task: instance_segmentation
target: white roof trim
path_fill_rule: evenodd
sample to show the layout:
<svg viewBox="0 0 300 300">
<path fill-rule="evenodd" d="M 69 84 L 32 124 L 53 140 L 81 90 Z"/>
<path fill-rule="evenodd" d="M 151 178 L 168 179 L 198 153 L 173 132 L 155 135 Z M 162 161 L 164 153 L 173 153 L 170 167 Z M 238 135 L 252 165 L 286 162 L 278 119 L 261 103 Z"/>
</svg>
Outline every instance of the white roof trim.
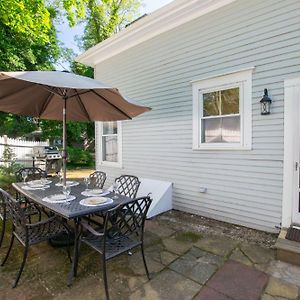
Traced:
<svg viewBox="0 0 300 300">
<path fill-rule="evenodd" d="M 91 48 L 76 58 L 76 61 L 93 67 L 99 63 L 108 59 L 120 53 L 160 34 L 173 29 L 196 18 L 222 7 L 237 0 L 176 0 L 156 11 L 150 15 L 143 18 L 136 22 L 104 41 Z"/>
</svg>

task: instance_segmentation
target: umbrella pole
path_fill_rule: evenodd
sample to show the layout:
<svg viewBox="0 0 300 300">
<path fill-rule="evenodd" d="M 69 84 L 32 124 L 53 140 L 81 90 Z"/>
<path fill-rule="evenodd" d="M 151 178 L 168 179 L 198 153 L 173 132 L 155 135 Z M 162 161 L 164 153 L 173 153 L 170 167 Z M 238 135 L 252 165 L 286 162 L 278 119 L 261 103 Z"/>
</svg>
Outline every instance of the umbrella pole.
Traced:
<svg viewBox="0 0 300 300">
<path fill-rule="evenodd" d="M 63 114 L 63 154 L 62 152 L 63 160 L 63 186 L 66 186 L 66 170 L 67 158 L 66 141 L 67 134 L 66 133 L 66 113 L 67 99 L 65 98 L 62 100 L 64 101 Z"/>
</svg>

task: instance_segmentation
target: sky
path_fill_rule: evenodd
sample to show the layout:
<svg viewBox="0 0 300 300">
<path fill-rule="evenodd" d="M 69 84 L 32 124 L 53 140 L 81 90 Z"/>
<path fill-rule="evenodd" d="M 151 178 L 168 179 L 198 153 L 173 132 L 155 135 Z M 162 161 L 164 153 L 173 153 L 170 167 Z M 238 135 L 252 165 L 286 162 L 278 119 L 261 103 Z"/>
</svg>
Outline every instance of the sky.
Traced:
<svg viewBox="0 0 300 300">
<path fill-rule="evenodd" d="M 68 25 L 65 21 L 63 24 L 56 24 L 56 25 L 58 32 L 58 36 L 59 40 L 63 42 L 66 47 L 71 48 L 75 51 L 76 54 L 80 54 L 81 51 L 79 50 L 77 46 L 76 41 L 74 41 L 74 37 L 77 35 L 81 35 L 83 31 L 83 30 L 82 26 L 78 25 L 70 29 Z M 171 0 L 144 0 L 143 2 L 144 4 L 141 9 L 140 11 L 140 15 L 142 15 L 146 13 L 150 13 L 171 2 L 173 1 Z"/>
</svg>

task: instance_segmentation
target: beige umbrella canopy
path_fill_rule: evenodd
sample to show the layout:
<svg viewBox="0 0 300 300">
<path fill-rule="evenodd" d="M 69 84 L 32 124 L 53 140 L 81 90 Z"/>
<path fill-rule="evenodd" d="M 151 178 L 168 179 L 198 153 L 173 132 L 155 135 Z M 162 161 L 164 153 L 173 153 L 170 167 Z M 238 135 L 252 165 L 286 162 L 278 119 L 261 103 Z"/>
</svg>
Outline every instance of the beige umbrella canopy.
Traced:
<svg viewBox="0 0 300 300">
<path fill-rule="evenodd" d="M 127 120 L 139 115 L 150 110 L 150 108 L 139 105 L 132 100 L 122 96 L 117 89 L 93 79 L 66 72 L 52 71 L 29 71 L 25 72 L 0 72 L 0 111 L 52 120 L 63 120 L 63 155 L 64 185 L 66 181 L 66 120 L 81 121 L 108 121 Z"/>
</svg>

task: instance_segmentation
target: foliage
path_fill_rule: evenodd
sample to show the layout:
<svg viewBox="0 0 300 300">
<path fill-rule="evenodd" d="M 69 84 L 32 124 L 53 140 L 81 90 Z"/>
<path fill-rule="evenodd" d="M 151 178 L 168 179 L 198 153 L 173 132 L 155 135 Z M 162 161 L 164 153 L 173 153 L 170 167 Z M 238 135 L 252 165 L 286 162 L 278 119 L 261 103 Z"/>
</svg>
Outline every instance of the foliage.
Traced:
<svg viewBox="0 0 300 300">
<path fill-rule="evenodd" d="M 22 165 L 16 163 L 15 159 L 15 155 L 10 147 L 6 145 L 3 154 L 1 161 L 5 164 L 0 166 L 0 188 L 7 189 L 9 189 L 10 184 L 15 181 L 15 173 L 21 166 Z"/>
<path fill-rule="evenodd" d="M 85 28 L 83 36 L 80 40 L 79 45 L 81 48 L 85 50 L 108 38 L 113 34 L 125 27 L 129 23 L 137 17 L 137 13 L 141 5 L 141 0 L 101 0 L 103 1 L 95 0 L 87 0 L 86 9 L 87 11 L 85 21 Z"/>
<path fill-rule="evenodd" d="M 78 148 L 72 147 L 68 147 L 67 151 L 68 151 L 68 163 L 74 166 L 91 166 L 94 164 L 94 160 L 93 157 L 89 151 Z"/>
<path fill-rule="evenodd" d="M 0 120 L 1 118 L 0 127 L 0 136 L 4 135 L 8 135 L 10 137 L 19 137 L 29 133 L 37 129 L 37 125 L 32 121 L 32 119 L 26 117 L 14 115 L 9 113 L 0 112 Z"/>
</svg>

